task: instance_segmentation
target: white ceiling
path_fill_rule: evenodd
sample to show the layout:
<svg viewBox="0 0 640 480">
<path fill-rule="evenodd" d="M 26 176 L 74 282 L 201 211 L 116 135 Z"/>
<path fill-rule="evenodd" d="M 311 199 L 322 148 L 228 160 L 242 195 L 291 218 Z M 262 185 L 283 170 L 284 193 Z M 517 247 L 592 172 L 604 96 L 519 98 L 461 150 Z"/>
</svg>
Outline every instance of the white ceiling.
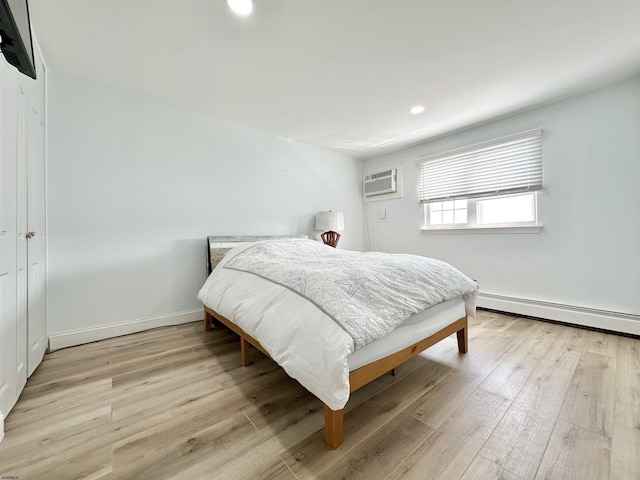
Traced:
<svg viewBox="0 0 640 480">
<path fill-rule="evenodd" d="M 338 151 L 357 158 L 367 158 L 640 72 L 640 0 L 255 0 L 254 14 L 248 18 L 237 17 L 228 10 L 225 0 L 30 0 L 31 22 L 50 72 L 97 83 L 298 141 Z M 409 115 L 409 108 L 417 104 L 427 105 L 427 111 L 419 116 Z"/>
</svg>

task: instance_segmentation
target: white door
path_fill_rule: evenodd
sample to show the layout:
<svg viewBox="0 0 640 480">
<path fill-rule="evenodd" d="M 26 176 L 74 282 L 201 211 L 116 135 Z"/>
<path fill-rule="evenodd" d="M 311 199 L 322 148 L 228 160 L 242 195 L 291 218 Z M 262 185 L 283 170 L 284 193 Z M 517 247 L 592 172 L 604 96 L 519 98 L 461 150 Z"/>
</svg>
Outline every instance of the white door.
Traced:
<svg viewBox="0 0 640 480">
<path fill-rule="evenodd" d="M 16 299 L 17 319 L 17 387 L 20 392 L 26 382 L 27 374 L 27 341 L 28 301 L 27 234 L 28 225 L 27 221 L 28 157 L 28 106 L 25 86 L 20 81 L 18 87 L 17 136 L 16 187 L 17 188 L 16 203 L 17 217 L 16 221 L 17 261 L 16 283 L 17 293 Z"/>
<path fill-rule="evenodd" d="M 42 89 L 43 81 L 32 85 L 36 90 L 30 96 L 29 119 L 28 123 L 29 133 L 27 217 L 27 260 L 28 264 L 27 271 L 27 310 L 28 314 L 27 351 L 28 376 L 30 376 L 42 360 L 47 346 L 46 325 L 46 275 L 45 252 L 46 248 L 45 237 L 45 183 L 44 122 L 44 95 Z M 42 67 L 39 75 L 43 75 Z"/>
<path fill-rule="evenodd" d="M 16 122 L 18 109 L 17 76 L 6 63 L 0 63 L 0 70 L 0 411 L 6 416 L 16 401 L 20 390 L 18 386 L 18 376 L 22 386 L 26 377 L 24 363 L 19 367 L 18 357 L 25 358 L 26 346 L 17 342 L 18 332 L 16 301 L 17 294 L 16 269 L 17 265 L 16 248 L 17 235 L 16 226 L 16 179 L 18 122 Z"/>
<path fill-rule="evenodd" d="M 31 375 L 42 359 L 46 345 L 45 208 L 44 97 L 44 69 L 40 65 L 38 82 L 21 75 L 0 57 L 0 410 L 5 417 L 14 405 L 26 382 L 27 375 Z"/>
</svg>

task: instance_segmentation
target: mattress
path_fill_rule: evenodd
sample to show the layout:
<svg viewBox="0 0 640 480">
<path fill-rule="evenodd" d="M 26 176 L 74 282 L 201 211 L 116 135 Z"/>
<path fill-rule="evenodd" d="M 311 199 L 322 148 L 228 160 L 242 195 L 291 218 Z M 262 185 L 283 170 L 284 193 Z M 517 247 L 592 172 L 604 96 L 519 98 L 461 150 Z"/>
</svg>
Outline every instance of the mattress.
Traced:
<svg viewBox="0 0 640 480">
<path fill-rule="evenodd" d="M 348 355 L 347 359 L 349 371 L 355 370 L 374 361 L 378 360 L 409 346 L 413 344 L 418 340 L 428 337 L 457 320 L 465 316 L 465 302 L 461 296 L 447 301 L 443 302 L 413 315 L 386 336 Z"/>
</svg>

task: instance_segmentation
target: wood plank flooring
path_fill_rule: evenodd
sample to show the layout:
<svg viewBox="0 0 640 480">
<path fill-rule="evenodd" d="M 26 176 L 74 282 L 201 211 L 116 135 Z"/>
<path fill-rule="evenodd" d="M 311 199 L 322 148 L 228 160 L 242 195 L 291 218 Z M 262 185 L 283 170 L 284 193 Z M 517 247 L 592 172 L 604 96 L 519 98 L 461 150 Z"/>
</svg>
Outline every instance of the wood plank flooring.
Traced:
<svg viewBox="0 0 640 480">
<path fill-rule="evenodd" d="M 5 439 L 0 445 L 0 478 L 39 479 L 289 479 L 375 479 L 514 480 L 555 479 L 640 480 L 640 340 L 482 311 L 471 324 L 468 354 L 458 354 L 455 334 L 396 369 L 396 376 L 386 375 L 354 393 L 345 410 L 345 443 L 334 452 L 324 445 L 322 404 L 266 357 L 253 349 L 251 367 L 239 367 L 239 339 L 223 327 L 204 333 L 202 323 L 163 328 L 68 349 L 47 354 L 5 422 Z"/>
</svg>

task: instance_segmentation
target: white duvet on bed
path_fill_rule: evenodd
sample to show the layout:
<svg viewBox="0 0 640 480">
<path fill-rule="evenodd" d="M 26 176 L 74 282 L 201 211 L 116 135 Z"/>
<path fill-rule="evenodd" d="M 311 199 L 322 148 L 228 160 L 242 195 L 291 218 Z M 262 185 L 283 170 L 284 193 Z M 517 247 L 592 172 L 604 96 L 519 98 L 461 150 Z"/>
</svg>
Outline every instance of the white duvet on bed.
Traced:
<svg viewBox="0 0 640 480">
<path fill-rule="evenodd" d="M 333 315 L 289 287 L 266 279 L 256 274 L 224 267 L 230 262 L 237 268 L 243 264 L 237 260 L 243 258 L 242 253 L 257 244 L 251 243 L 234 248 L 226 255 L 211 274 L 198 294 L 198 298 L 207 306 L 237 324 L 247 333 L 258 340 L 274 359 L 290 375 L 333 410 L 343 409 L 349 397 L 349 369 L 347 358 L 355 349 L 354 337 L 338 323 Z M 474 310 L 477 288 L 470 287 L 467 296 L 467 310 Z M 306 247 L 332 248 L 307 240 L 279 240 L 293 246 L 292 242 L 311 242 L 315 244 Z"/>
</svg>

